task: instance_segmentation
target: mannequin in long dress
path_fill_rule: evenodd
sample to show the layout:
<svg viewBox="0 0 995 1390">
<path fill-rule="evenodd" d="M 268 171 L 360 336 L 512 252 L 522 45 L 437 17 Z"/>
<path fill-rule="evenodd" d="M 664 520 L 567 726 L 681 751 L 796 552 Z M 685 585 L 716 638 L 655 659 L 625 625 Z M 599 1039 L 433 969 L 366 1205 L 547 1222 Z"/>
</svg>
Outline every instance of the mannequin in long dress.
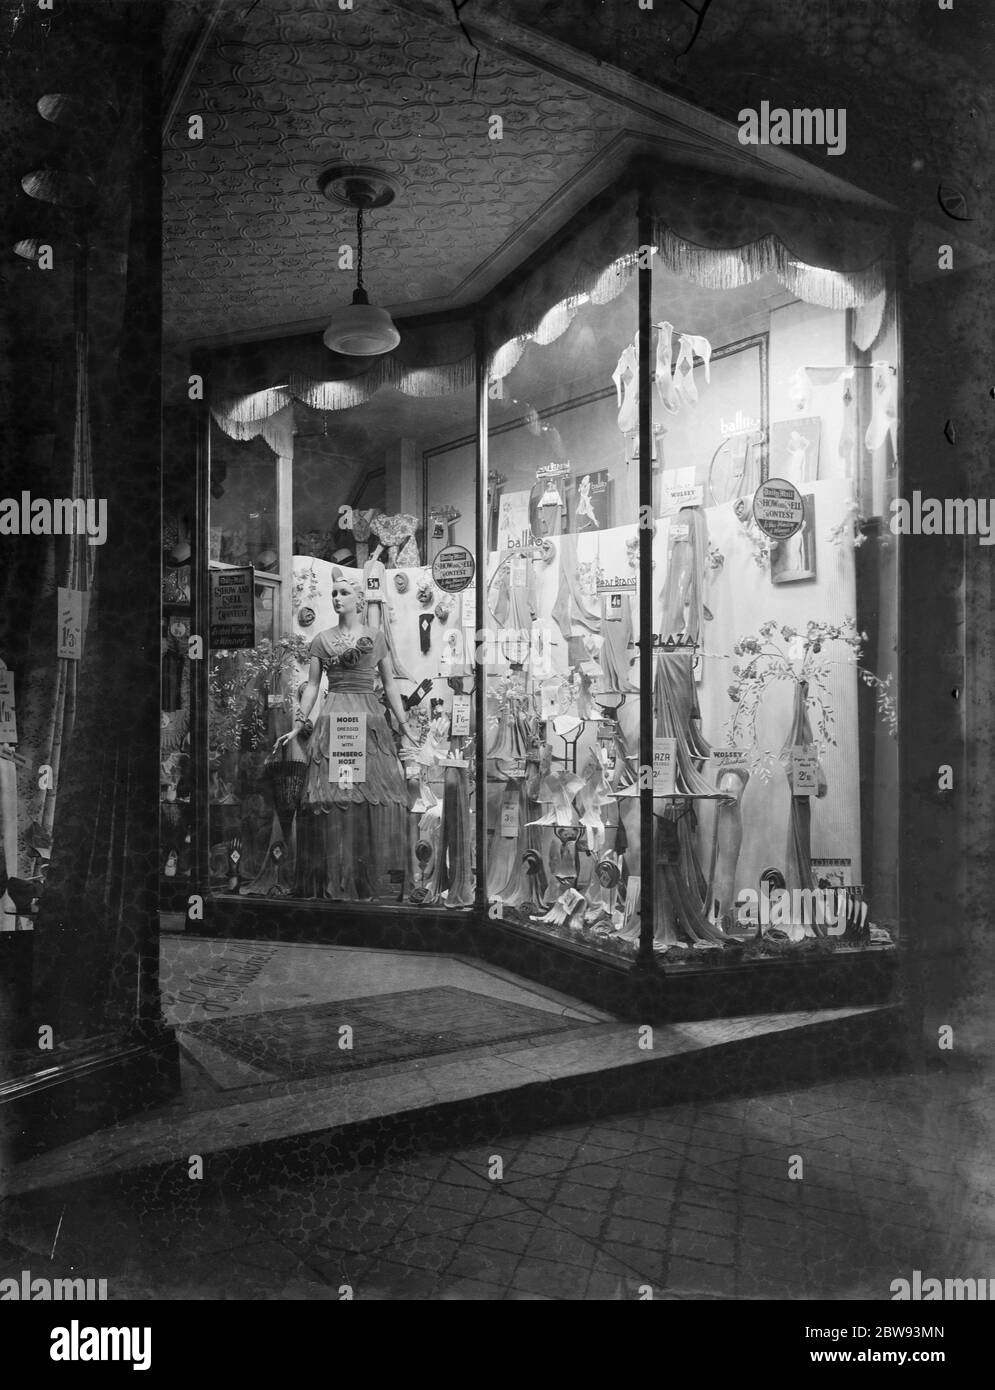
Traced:
<svg viewBox="0 0 995 1390">
<path fill-rule="evenodd" d="M 401 730 L 405 747 L 414 748 L 415 741 L 394 681 L 392 663 L 383 634 L 363 624 L 363 589 L 333 570 L 332 604 L 339 623 L 315 636 L 310 649 L 309 674 L 292 730 L 277 740 L 274 749 L 301 740 L 318 705 L 322 675 L 328 675 L 328 691 L 307 743 L 306 760 L 308 765 L 303 798 L 303 815 L 315 817 L 308 843 L 317 857 L 309 879 L 318 895 L 332 899 L 351 900 L 398 897 L 401 889 L 390 881 L 391 870 L 403 872 L 406 863 L 408 798 L 404 774 L 373 682 L 378 671 L 386 700 Z M 333 782 L 329 776 L 332 715 L 345 712 L 366 715 L 366 771 L 364 781 L 353 781 L 347 776 Z"/>
</svg>

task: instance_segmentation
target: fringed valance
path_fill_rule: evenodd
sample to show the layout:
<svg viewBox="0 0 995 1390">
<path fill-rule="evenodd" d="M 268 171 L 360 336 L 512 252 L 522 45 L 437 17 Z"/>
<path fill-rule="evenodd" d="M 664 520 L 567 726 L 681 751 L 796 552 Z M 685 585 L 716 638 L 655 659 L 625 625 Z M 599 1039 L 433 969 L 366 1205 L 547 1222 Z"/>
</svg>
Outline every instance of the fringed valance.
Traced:
<svg viewBox="0 0 995 1390">
<path fill-rule="evenodd" d="M 604 202 L 563 235 L 538 264 L 528 270 L 492 304 L 482 306 L 486 314 L 485 339 L 489 373 L 495 378 L 508 374 L 530 339 L 546 346 L 565 332 L 580 305 L 588 301 L 603 305 L 620 295 L 635 275 L 638 246 L 637 197 L 635 190 Z"/>
<path fill-rule="evenodd" d="M 543 346 L 549 345 L 566 332 L 579 309 L 587 302 L 603 305 L 618 297 L 633 280 L 637 272 L 638 260 L 636 253 L 621 257 L 606 268 L 594 273 L 588 284 L 577 287 L 574 293 L 545 312 L 531 332 L 523 333 L 504 343 L 494 352 L 487 365 L 488 380 L 495 381 L 506 377 L 519 362 L 530 341 Z"/>
<path fill-rule="evenodd" d="M 211 413 L 218 425 L 230 437 L 242 442 L 261 436 L 277 457 L 293 457 L 293 438 L 296 428 L 293 416 L 292 397 L 285 388 L 259 392 L 243 397 L 222 398 L 211 402 Z"/>
<path fill-rule="evenodd" d="M 245 440 L 261 435 L 275 452 L 289 455 L 288 442 L 293 432 L 292 407 L 295 400 L 317 410 L 334 411 L 365 404 L 383 389 L 393 389 L 412 397 L 439 397 L 472 388 L 475 380 L 472 325 L 463 322 L 407 327 L 399 320 L 402 342 L 394 352 L 365 363 L 329 352 L 313 334 L 305 338 L 278 340 L 216 354 L 211 366 L 211 412 L 219 427 L 232 438 Z"/>
<path fill-rule="evenodd" d="M 777 235 L 769 234 L 754 241 L 730 249 L 702 246 L 685 239 L 658 222 L 654 228 L 654 242 L 661 266 L 671 273 L 707 289 L 726 290 L 738 288 L 771 274 L 792 294 L 809 303 L 835 310 L 862 307 L 883 294 L 886 286 L 886 261 L 880 257 L 863 269 L 847 271 L 806 264 Z"/>
<path fill-rule="evenodd" d="M 488 376 L 498 380 L 514 369 L 530 341 L 545 345 L 562 336 L 584 303 L 607 304 L 631 286 L 638 268 L 637 192 L 607 194 L 543 248 L 518 276 L 460 319 L 443 322 L 397 322 L 403 336 L 398 349 L 370 365 L 328 352 L 317 333 L 219 352 L 212 366 L 212 412 L 220 427 L 235 439 L 262 436 L 277 449 L 261 422 L 291 409 L 295 399 L 318 410 L 333 411 L 362 405 L 386 388 L 414 397 L 448 396 L 474 384 L 474 315 L 482 321 Z M 709 289 L 732 290 L 769 275 L 799 299 L 834 310 L 857 309 L 860 339 L 880 328 L 890 276 L 891 236 L 889 224 L 843 204 L 797 201 L 702 171 L 662 169 L 645 196 L 658 270 Z"/>
</svg>

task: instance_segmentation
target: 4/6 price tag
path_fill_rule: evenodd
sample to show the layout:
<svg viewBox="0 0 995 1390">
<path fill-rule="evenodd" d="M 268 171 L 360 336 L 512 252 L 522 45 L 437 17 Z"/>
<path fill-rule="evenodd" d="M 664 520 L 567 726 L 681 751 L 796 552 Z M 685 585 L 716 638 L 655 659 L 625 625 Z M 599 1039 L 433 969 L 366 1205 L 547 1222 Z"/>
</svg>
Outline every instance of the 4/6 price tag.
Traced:
<svg viewBox="0 0 995 1390">
<path fill-rule="evenodd" d="M 461 737 L 468 736 L 470 732 L 471 704 L 471 697 L 467 694 L 454 694 L 452 702 L 451 723 L 451 733 L 453 737 Z"/>
</svg>

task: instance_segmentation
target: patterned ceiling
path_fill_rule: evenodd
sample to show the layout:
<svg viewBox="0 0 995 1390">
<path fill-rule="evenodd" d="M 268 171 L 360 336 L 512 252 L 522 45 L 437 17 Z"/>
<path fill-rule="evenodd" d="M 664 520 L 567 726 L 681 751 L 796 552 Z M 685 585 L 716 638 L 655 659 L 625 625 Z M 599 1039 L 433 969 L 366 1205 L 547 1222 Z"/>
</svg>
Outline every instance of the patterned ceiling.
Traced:
<svg viewBox="0 0 995 1390">
<path fill-rule="evenodd" d="M 418 312 L 476 299 L 618 172 L 624 134 L 660 138 L 659 118 L 477 40 L 480 56 L 474 85 L 475 51 L 456 20 L 392 7 L 387 0 L 354 0 L 354 9 L 341 10 L 329 0 L 222 0 L 219 17 L 196 61 L 167 131 L 164 198 L 165 331 L 172 341 L 203 342 L 314 328 L 351 294 L 351 276 L 338 268 L 338 246 L 354 237 L 352 214 L 337 212 L 316 189 L 317 174 L 337 159 L 377 165 L 402 180 L 402 193 L 391 207 L 369 215 L 366 237 L 366 279 L 373 302 Z M 204 140 L 188 139 L 188 116 L 204 116 Z M 503 120 L 503 139 L 488 138 L 493 115 Z"/>
</svg>

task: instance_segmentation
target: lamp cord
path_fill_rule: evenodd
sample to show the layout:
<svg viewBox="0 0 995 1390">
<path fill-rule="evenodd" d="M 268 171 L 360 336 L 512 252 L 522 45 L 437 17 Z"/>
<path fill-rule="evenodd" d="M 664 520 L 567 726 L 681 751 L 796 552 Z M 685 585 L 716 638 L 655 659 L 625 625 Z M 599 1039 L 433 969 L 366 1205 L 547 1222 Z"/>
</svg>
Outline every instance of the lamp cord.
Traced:
<svg viewBox="0 0 995 1390">
<path fill-rule="evenodd" d="M 357 209 L 357 287 L 361 289 L 365 288 L 363 282 L 363 209 L 361 205 Z"/>
</svg>

